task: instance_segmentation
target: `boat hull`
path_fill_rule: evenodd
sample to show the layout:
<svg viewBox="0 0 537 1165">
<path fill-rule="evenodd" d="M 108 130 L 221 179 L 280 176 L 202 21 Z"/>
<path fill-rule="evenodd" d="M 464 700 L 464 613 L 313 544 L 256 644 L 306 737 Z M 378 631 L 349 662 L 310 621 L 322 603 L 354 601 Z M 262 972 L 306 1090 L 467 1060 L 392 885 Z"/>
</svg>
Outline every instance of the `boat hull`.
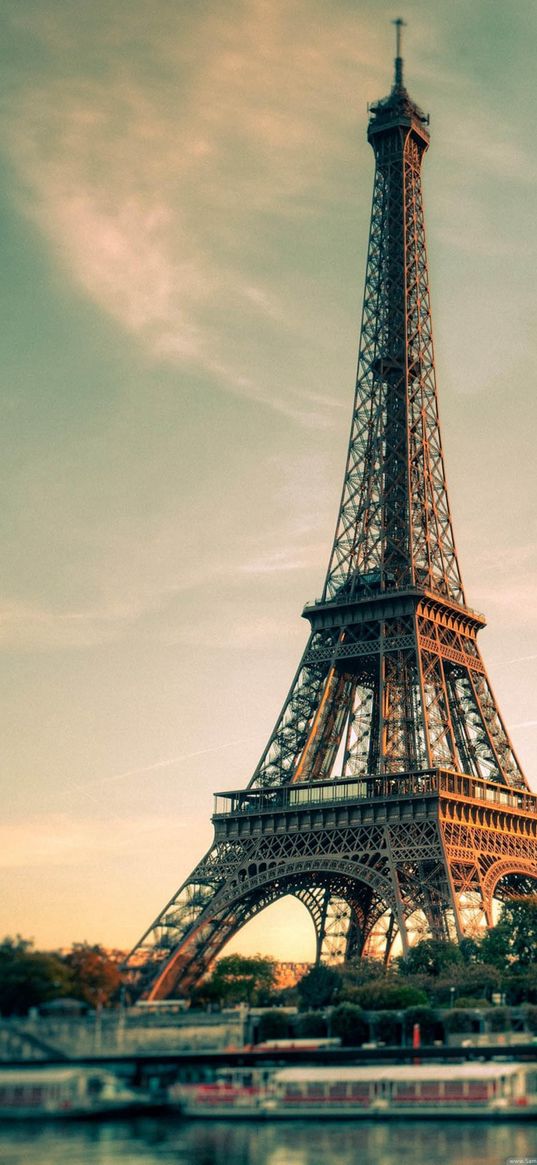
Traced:
<svg viewBox="0 0 537 1165">
<path fill-rule="evenodd" d="M 537 1120 L 537 1104 L 496 1108 L 488 1106 L 458 1106 L 442 1108 L 423 1105 L 394 1105 L 384 1108 L 377 1108 L 373 1106 L 343 1105 L 293 1105 L 280 1103 L 251 1106 L 214 1105 L 210 1106 L 192 1104 L 181 1105 L 181 1115 L 190 1119 L 247 1121 L 274 1120 L 351 1120 L 384 1121 L 393 1119 L 428 1120 L 436 1121 L 470 1120 L 506 1121 Z"/>
</svg>

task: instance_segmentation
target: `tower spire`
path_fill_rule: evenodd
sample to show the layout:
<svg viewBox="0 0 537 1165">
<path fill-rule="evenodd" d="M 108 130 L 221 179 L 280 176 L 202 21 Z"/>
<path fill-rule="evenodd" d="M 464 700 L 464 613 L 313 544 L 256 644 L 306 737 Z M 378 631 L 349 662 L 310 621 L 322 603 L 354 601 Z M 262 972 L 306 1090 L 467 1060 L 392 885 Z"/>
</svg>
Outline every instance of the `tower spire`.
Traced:
<svg viewBox="0 0 537 1165">
<path fill-rule="evenodd" d="M 406 23 L 402 18 L 398 18 L 392 21 L 396 29 L 396 53 L 395 60 L 394 89 L 403 89 L 403 59 L 401 54 L 402 32 L 402 28 L 406 27 Z"/>
</svg>

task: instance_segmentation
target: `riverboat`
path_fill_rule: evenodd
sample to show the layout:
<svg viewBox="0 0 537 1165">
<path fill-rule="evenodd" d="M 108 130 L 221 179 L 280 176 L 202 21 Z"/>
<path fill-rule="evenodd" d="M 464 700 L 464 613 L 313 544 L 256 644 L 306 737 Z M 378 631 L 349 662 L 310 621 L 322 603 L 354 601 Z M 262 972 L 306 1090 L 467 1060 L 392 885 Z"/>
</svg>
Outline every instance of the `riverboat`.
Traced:
<svg viewBox="0 0 537 1165">
<path fill-rule="evenodd" d="M 497 1062 L 471 1063 L 382 1066 L 358 1066 L 331 1068 L 311 1067 L 282 1069 L 273 1076 L 270 1092 L 264 1103 L 266 1112 L 278 1117 L 343 1116 L 374 1118 L 402 1117 L 443 1119 L 467 1117 L 533 1118 L 537 1117 L 537 1065 Z"/>
<path fill-rule="evenodd" d="M 174 1094 L 184 1116 L 245 1119 L 344 1117 L 354 1119 L 424 1118 L 447 1119 L 474 1117 L 492 1119 L 535 1119 L 537 1115 L 537 1064 L 521 1064 L 504 1062 L 470 1063 L 384 1066 L 294 1067 L 277 1070 L 261 1079 L 254 1072 L 226 1074 L 210 1083 L 179 1087 Z"/>
<path fill-rule="evenodd" d="M 0 1068 L 0 1120 L 70 1119 L 132 1114 L 148 1110 L 152 1102 L 143 1095 L 126 1088 L 113 1073 L 65 1065 L 56 1067 Z"/>
<path fill-rule="evenodd" d="M 183 1116 L 219 1118 L 261 1118 L 265 1115 L 263 1104 L 271 1097 L 270 1088 L 274 1068 L 250 1069 L 237 1068 L 218 1071 L 214 1080 L 191 1084 L 180 1084 L 172 1085 L 168 1093 L 171 1106 L 178 1108 Z"/>
</svg>

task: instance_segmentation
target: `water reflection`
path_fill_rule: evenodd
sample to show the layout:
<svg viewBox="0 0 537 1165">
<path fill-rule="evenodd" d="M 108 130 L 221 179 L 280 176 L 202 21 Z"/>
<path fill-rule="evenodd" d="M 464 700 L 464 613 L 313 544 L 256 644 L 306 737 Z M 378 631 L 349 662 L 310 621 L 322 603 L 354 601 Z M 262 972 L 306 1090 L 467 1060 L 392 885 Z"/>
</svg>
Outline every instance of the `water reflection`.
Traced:
<svg viewBox="0 0 537 1165">
<path fill-rule="evenodd" d="M 537 1153 L 537 1136 L 532 1125 L 514 1122 L 493 1124 L 486 1122 L 378 1122 L 324 1121 L 256 1123 L 146 1120 L 97 1124 L 49 1125 L 2 1128 L 0 1132 L 0 1160 L 3 1165 L 98 1165 L 233 1165 L 440 1165 L 504 1165 L 508 1157 L 529 1158 Z"/>
</svg>

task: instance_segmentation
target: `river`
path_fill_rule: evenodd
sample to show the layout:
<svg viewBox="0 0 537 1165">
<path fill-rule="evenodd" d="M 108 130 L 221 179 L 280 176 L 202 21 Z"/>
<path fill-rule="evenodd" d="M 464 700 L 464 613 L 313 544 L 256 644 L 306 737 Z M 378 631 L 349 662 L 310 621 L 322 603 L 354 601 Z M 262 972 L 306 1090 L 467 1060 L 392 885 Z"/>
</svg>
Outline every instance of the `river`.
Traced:
<svg viewBox="0 0 537 1165">
<path fill-rule="evenodd" d="M 344 1121 L 268 1122 L 256 1126 L 255 1122 L 193 1121 L 148 1118 L 97 1123 L 36 1124 L 23 1127 L 3 1125 L 0 1129 L 0 1165 L 172 1165 L 344 1165 L 507 1165 L 537 1165 L 537 1129 L 529 1123 L 465 1121 L 450 1122 L 410 1121 L 378 1123 Z"/>
</svg>

